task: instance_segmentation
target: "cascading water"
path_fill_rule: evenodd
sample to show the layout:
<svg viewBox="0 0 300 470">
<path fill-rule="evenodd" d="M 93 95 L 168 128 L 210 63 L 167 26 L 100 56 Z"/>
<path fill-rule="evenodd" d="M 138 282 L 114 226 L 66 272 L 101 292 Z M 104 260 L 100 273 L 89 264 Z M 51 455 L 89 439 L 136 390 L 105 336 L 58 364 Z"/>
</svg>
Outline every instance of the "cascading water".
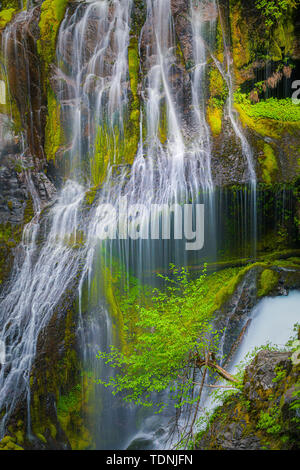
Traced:
<svg viewBox="0 0 300 470">
<path fill-rule="evenodd" d="M 37 238 L 39 230 L 38 213 L 30 223 L 25 228 L 20 249 L 23 253 L 20 262 L 20 266 L 16 263 L 10 285 L 2 294 L 0 306 L 1 314 L 0 321 L 1 339 L 5 345 L 6 351 L 6 362 L 0 373 L 0 386 L 1 390 L 0 407 L 5 413 L 1 423 L 1 435 L 3 436 L 5 426 L 21 396 L 25 394 L 28 404 L 28 413 L 30 417 L 30 394 L 29 377 L 35 354 L 39 333 L 46 327 L 63 292 L 67 287 L 79 268 L 80 256 L 76 256 L 70 241 L 70 237 L 75 234 L 79 226 L 78 210 L 84 194 L 82 187 L 73 183 L 68 183 L 62 192 L 60 199 L 53 209 L 51 216 L 51 227 L 46 242 L 39 253 Z M 30 433 L 30 418 L 28 424 Z"/>
<path fill-rule="evenodd" d="M 47 325 L 60 299 L 74 278 L 80 273 L 78 292 L 79 316 L 78 334 L 84 367 L 99 378 L 112 373 L 95 358 L 97 352 L 120 340 L 115 332 L 117 308 L 113 305 L 111 290 L 107 296 L 115 261 L 121 268 L 123 286 L 132 272 L 140 281 L 155 285 L 154 272 L 167 269 L 171 261 L 183 265 L 205 259 L 216 260 L 217 203 L 211 165 L 212 143 L 206 117 L 205 80 L 209 56 L 214 44 L 216 21 L 218 17 L 218 2 L 210 1 L 211 16 L 204 15 L 205 2 L 191 0 L 189 12 L 193 44 L 193 64 L 188 81 L 191 99 L 191 125 L 188 131 L 176 87 L 176 71 L 180 69 L 170 0 L 147 0 L 146 21 L 141 31 L 138 47 L 145 55 L 141 97 L 138 108 L 132 109 L 134 94 L 129 76 L 128 56 L 131 40 L 131 19 L 132 0 L 101 0 L 74 4 L 68 8 L 58 34 L 55 90 L 60 107 L 62 124 L 66 140 L 61 164 L 66 181 L 54 206 L 48 210 L 46 231 L 42 225 L 43 216 L 38 198 L 32 189 L 36 215 L 32 222 L 25 228 L 19 256 L 16 261 L 11 281 L 2 293 L 0 308 L 0 338 L 6 345 L 6 365 L 0 369 L 0 410 L 5 410 L 0 429 L 2 435 L 20 396 L 25 395 L 28 405 L 28 425 L 30 434 L 30 373 L 35 357 L 39 334 Z M 140 220 L 142 228 L 150 228 L 146 210 L 153 204 L 204 203 L 206 236 L 205 255 L 187 256 L 183 240 L 131 240 L 120 237 L 114 240 L 99 241 L 98 236 L 99 225 L 111 226 L 114 222 L 105 205 L 119 206 L 126 199 L 128 206 L 140 204 L 130 216 Z M 92 425 L 96 448 L 112 449 L 138 446 L 133 440 L 142 435 L 148 446 L 163 446 L 165 435 L 161 428 L 168 418 L 167 414 L 162 421 L 131 406 L 126 407 L 108 391 L 96 387 L 95 418 Z M 251 189 L 252 229 L 256 240 L 256 180 L 251 149 L 233 113 L 233 87 L 228 49 L 224 36 L 224 47 L 227 52 L 225 69 L 211 54 L 228 87 L 227 114 L 246 160 Z M 13 30 L 13 25 L 5 31 L 3 50 Z M 94 199 L 87 210 L 87 193 L 93 193 Z M 247 202 L 242 216 L 247 217 Z M 33 184 L 27 174 L 29 188 Z M 154 216 L 158 219 L 160 214 L 158 209 Z M 133 149 L 127 146 L 129 140 Z M 137 426 L 138 417 L 142 423 Z"/>
</svg>

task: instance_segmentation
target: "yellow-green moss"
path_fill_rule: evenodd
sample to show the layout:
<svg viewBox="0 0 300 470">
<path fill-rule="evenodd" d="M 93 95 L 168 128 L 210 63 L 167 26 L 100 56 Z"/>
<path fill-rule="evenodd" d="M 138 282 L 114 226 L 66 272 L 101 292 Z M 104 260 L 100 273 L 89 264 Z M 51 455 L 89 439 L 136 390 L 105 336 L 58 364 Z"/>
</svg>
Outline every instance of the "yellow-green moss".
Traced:
<svg viewBox="0 0 300 470">
<path fill-rule="evenodd" d="M 166 141 L 168 137 L 168 123 L 167 114 L 166 103 L 164 102 L 162 102 L 160 109 L 160 119 L 158 132 L 159 138 L 162 144 L 164 144 Z"/>
<path fill-rule="evenodd" d="M 139 64 L 140 62 L 137 37 L 133 36 L 132 35 L 128 49 L 128 67 L 130 80 L 130 84 L 132 96 L 129 121 L 125 124 L 124 133 L 125 143 L 124 154 L 125 162 L 132 163 L 138 148 L 140 129 L 140 102 L 138 93 L 139 75 Z"/>
<path fill-rule="evenodd" d="M 245 18 L 243 14 L 242 9 L 241 1 L 230 1 L 230 21 L 232 41 L 232 48 L 233 60 L 235 71 L 236 78 L 238 82 L 242 82 L 243 80 L 240 73 L 240 69 L 245 66 L 250 62 L 251 58 L 251 51 L 249 33 L 248 34 L 249 28 Z"/>
<path fill-rule="evenodd" d="M 63 20 L 68 0 L 45 0 L 41 7 L 41 13 L 39 25 L 40 29 L 40 39 L 37 44 L 38 51 L 44 62 L 45 70 L 45 76 L 49 75 L 48 74 L 48 70 L 49 64 L 55 59 L 56 41 L 59 27 L 62 20 Z"/>
<path fill-rule="evenodd" d="M 136 127 L 137 125 L 130 120 L 125 122 L 124 129 L 120 127 L 116 126 L 112 129 L 105 123 L 98 127 L 94 144 L 93 154 L 90 159 L 91 179 L 91 183 L 95 189 L 102 184 L 106 176 L 106 171 L 109 164 L 113 165 L 132 164 L 137 151 L 139 138 Z"/>
<path fill-rule="evenodd" d="M 140 105 L 139 100 L 138 94 L 139 70 L 139 60 L 138 45 L 138 41 L 136 37 L 131 37 L 128 49 L 128 65 L 130 81 L 131 91 L 133 96 L 133 100 L 132 107 L 134 111 L 139 110 Z"/>
<path fill-rule="evenodd" d="M 222 109 L 219 108 L 212 105 L 209 105 L 207 109 L 207 119 L 211 129 L 211 131 L 214 136 L 218 136 L 221 132 L 222 128 Z"/>
<path fill-rule="evenodd" d="M 213 135 L 217 136 L 221 133 L 222 127 L 222 119 L 224 103 L 225 103 L 228 92 L 225 82 L 221 74 L 218 69 L 214 66 L 212 66 L 209 73 L 209 89 L 210 97 L 208 102 L 207 111 L 207 120 L 210 126 Z"/>
<path fill-rule="evenodd" d="M 0 29 L 1 29 L 5 28 L 7 24 L 11 21 L 14 15 L 16 14 L 17 10 L 13 8 L 11 8 L 9 9 L 0 11 Z"/>
<path fill-rule="evenodd" d="M 225 101 L 225 99 L 227 95 L 227 89 L 226 84 L 221 74 L 218 69 L 214 66 L 215 67 L 212 67 L 209 73 L 209 86 L 210 96 L 212 97 L 216 97 L 223 101 Z"/>
<path fill-rule="evenodd" d="M 239 114 L 240 119 L 244 127 L 247 126 L 256 132 L 263 137 L 267 136 L 276 139 L 280 139 L 282 135 L 286 133 L 291 133 L 293 136 L 299 132 L 300 126 L 299 122 L 285 122 L 273 119 L 259 118 L 250 117 L 245 110 L 240 104 L 235 102 L 234 105 Z"/>
<path fill-rule="evenodd" d="M 266 295 L 277 285 L 279 277 L 279 273 L 273 270 L 269 269 L 266 269 L 262 272 L 259 283 L 258 297 L 261 297 Z"/>
<path fill-rule="evenodd" d="M 218 17 L 217 27 L 216 32 L 216 57 L 219 62 L 223 63 L 224 59 L 224 49 L 223 34 L 222 27 L 220 19 L 220 17 Z"/>
<path fill-rule="evenodd" d="M 85 194 L 85 200 L 88 205 L 92 205 L 95 199 L 97 192 L 97 187 L 91 187 Z"/>
<path fill-rule="evenodd" d="M 270 41 L 270 51 L 269 51 L 272 61 L 279 61 L 283 60 L 287 57 L 292 55 L 295 42 L 294 28 L 293 21 L 291 16 L 287 16 L 283 21 L 281 21 L 273 31 Z"/>
<path fill-rule="evenodd" d="M 0 450 L 4 450 L 15 451 L 24 450 L 23 448 L 16 443 L 16 439 L 13 437 L 9 435 L 6 435 L 0 442 Z"/>
<path fill-rule="evenodd" d="M 55 161 L 56 154 L 58 150 L 63 142 L 63 132 L 62 127 L 60 121 L 60 107 L 50 86 L 49 87 L 47 93 L 48 111 L 45 134 L 45 151 L 48 161 Z"/>
<path fill-rule="evenodd" d="M 270 184 L 273 180 L 276 175 L 278 168 L 276 157 L 273 150 L 272 146 L 266 143 L 264 143 L 264 155 L 261 157 L 259 159 L 262 169 L 262 175 L 265 183 Z"/>
</svg>

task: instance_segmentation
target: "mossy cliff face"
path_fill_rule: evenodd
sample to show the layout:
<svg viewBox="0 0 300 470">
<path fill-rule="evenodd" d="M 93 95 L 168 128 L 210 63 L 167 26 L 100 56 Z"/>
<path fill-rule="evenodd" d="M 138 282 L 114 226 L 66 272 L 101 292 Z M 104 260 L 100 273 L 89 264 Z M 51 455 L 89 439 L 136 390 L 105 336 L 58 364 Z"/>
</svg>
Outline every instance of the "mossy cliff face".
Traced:
<svg viewBox="0 0 300 470">
<path fill-rule="evenodd" d="M 5 31 L 6 37 L 6 50 L 2 52 L 5 56 L 9 87 L 7 88 L 8 100 L 11 100 L 12 104 L 7 110 L 8 112 L 13 111 L 13 117 L 17 125 L 20 121 L 20 127 L 24 129 L 30 155 L 38 169 L 43 168 L 44 158 L 44 133 L 46 118 L 46 96 L 43 89 L 40 64 L 40 60 L 37 51 L 37 41 L 39 37 L 39 31 L 38 24 L 40 12 L 39 8 L 35 8 L 30 14 L 23 12 L 17 14 Z M 0 37 L 5 33 L 0 30 Z M 13 109 L 15 105 L 17 110 Z"/>
<path fill-rule="evenodd" d="M 0 442 L 0 448 L 9 449 L 14 445 L 27 449 L 66 449 L 81 450 L 93 448 L 93 440 L 86 426 L 90 414 L 89 399 L 93 389 L 93 381 L 91 376 L 83 371 L 81 361 L 78 352 L 76 330 L 78 322 L 76 302 L 74 293 L 73 289 L 65 293 L 49 323 L 40 334 L 38 341 L 36 356 L 30 378 L 31 397 L 30 404 L 30 424 L 31 432 L 29 437 L 28 430 L 28 423 L 27 404 L 25 399 L 21 399 L 17 406 L 15 411 L 8 424 L 6 437 Z"/>
<path fill-rule="evenodd" d="M 249 2 L 242 0 L 224 0 L 220 2 L 221 24 L 217 24 L 215 57 L 226 68 L 226 58 L 230 60 L 233 82 L 235 115 L 240 120 L 253 151 L 254 163 L 258 181 L 268 184 L 272 184 L 280 181 L 291 182 L 299 176 L 299 162 L 300 150 L 299 141 L 300 129 L 299 106 L 291 102 L 292 82 L 297 79 L 297 73 L 300 58 L 296 17 L 299 13 L 299 5 L 289 0 L 279 7 L 277 1 L 263 2 L 257 1 Z M 213 172 L 216 183 L 222 185 L 244 180 L 245 176 L 240 146 L 222 109 L 219 95 L 215 100 L 214 93 L 220 94 L 219 80 L 214 79 L 211 83 L 215 89 L 210 91 L 210 97 L 208 103 L 208 120 L 213 136 Z M 224 55 L 222 34 L 226 39 L 226 43 L 230 46 Z M 214 64 L 212 64 L 212 75 L 214 75 Z"/>
<path fill-rule="evenodd" d="M 299 365 L 293 365 L 290 352 L 277 352 L 265 350 L 260 352 L 246 369 L 241 392 L 228 398 L 221 407 L 217 408 L 213 415 L 206 431 L 199 435 L 196 449 L 219 450 L 260 450 L 264 449 L 277 450 L 299 449 L 299 396 L 300 392 L 299 373 Z"/>
</svg>

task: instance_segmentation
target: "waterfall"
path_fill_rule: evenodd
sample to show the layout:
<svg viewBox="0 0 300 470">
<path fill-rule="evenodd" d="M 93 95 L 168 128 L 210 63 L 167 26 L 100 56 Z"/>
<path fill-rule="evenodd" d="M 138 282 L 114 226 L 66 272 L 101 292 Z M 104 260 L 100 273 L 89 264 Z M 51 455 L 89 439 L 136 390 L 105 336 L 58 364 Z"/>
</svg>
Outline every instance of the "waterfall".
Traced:
<svg viewBox="0 0 300 470">
<path fill-rule="evenodd" d="M 211 167 L 212 144 L 205 109 L 205 78 L 208 62 L 207 43 L 213 43 L 216 18 L 205 18 L 198 3 L 191 0 L 189 12 L 192 31 L 194 68 L 190 71 L 189 82 L 192 105 L 192 132 L 188 134 L 173 80 L 175 67 L 179 68 L 170 0 L 147 0 L 147 14 L 138 44 L 139 52 L 144 47 L 145 57 L 140 104 L 133 117 L 128 60 L 130 41 L 132 0 L 98 0 L 69 6 L 59 31 L 55 77 L 55 90 L 61 111 L 61 119 L 66 141 L 62 161 L 65 182 L 58 198 L 45 216 L 37 202 L 35 218 L 26 226 L 10 284 L 2 293 L 0 305 L 0 338 L 6 346 L 6 365 L 0 369 L 0 410 L 5 410 L 0 429 L 2 437 L 20 396 L 25 396 L 28 405 L 28 431 L 30 435 L 30 373 L 35 357 L 38 337 L 49 322 L 63 294 L 80 272 L 78 291 L 80 320 L 78 328 L 84 365 L 92 368 L 96 375 L 109 373 L 107 368 L 101 369 L 95 358 L 97 350 L 106 348 L 115 341 L 111 308 L 104 294 L 106 269 L 112 269 L 113 260 L 117 260 L 127 276 L 131 270 L 138 279 L 155 283 L 153 273 L 168 266 L 171 261 L 185 266 L 190 262 L 181 240 L 130 240 L 121 238 L 100 242 L 97 236 L 99 224 L 112 224 L 104 204 L 117 206 L 124 197 L 129 205 L 140 204 L 131 218 L 139 217 L 146 229 L 150 223 L 142 209 L 158 204 L 204 203 L 207 217 L 206 230 L 206 255 L 216 260 L 216 199 Z M 101 423 L 96 424 L 98 435 L 107 427 L 107 438 L 98 439 L 97 446 L 112 448 L 125 446 L 128 439 L 124 432 L 134 435 L 138 430 L 135 422 L 136 410 L 130 407 L 125 410 L 117 399 L 102 391 Z M 247 162 L 252 189 L 251 195 L 255 200 L 255 177 L 251 149 L 233 114 L 233 89 L 228 56 L 226 70 L 214 59 L 229 88 L 228 114 Z M 93 282 L 101 288 L 96 304 L 91 302 L 91 287 Z M 85 195 L 91 190 L 96 198 L 87 211 Z M 125 143 L 137 132 L 136 147 L 129 149 Z M 13 23 L 5 32 L 4 51 L 14 27 Z M 85 288 L 88 292 L 89 305 L 84 310 L 82 301 Z M 118 433 L 114 428 L 121 416 L 122 425 Z M 217 2 L 211 1 L 212 9 L 216 8 Z M 128 128 L 129 117 L 133 127 Z M 32 14 L 24 11 L 23 16 Z"/>
<path fill-rule="evenodd" d="M 30 417 L 30 390 L 29 377 L 36 351 L 38 337 L 43 328 L 47 325 L 61 296 L 79 269 L 80 257 L 72 247 L 71 235 L 75 236 L 79 226 L 79 216 L 78 211 L 84 195 L 83 188 L 77 184 L 68 182 L 50 215 L 51 227 L 47 239 L 40 252 L 37 240 L 39 230 L 38 213 L 25 228 L 20 249 L 22 253 L 20 264 L 16 263 L 11 281 L 7 289 L 2 292 L 0 304 L 0 339 L 5 344 L 6 352 L 6 361 L 0 372 L 0 387 L 1 391 L 0 408 L 5 411 L 0 430 L 2 437 L 5 431 L 5 426 L 12 414 L 19 399 L 25 395 L 28 405 L 28 413 Z M 30 434 L 30 418 L 28 424 Z"/>
</svg>

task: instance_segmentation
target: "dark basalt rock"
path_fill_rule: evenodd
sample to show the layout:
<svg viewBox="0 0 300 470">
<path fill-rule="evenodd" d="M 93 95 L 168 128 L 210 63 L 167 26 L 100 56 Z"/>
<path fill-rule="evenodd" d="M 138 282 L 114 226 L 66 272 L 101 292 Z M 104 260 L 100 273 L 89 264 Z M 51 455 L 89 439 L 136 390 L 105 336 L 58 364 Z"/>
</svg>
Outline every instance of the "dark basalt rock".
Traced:
<svg viewBox="0 0 300 470">
<path fill-rule="evenodd" d="M 264 392 L 275 390 L 278 385 L 273 380 L 276 376 L 276 369 L 281 368 L 285 370 L 288 375 L 292 368 L 292 364 L 289 358 L 291 354 L 288 352 L 278 352 L 263 350 L 258 354 L 250 365 L 246 369 L 244 379 L 244 395 L 251 401 L 257 400 Z"/>
<path fill-rule="evenodd" d="M 297 399 L 294 392 L 299 389 L 297 382 L 299 375 L 299 368 L 292 365 L 290 352 L 283 352 L 264 350 L 259 352 L 250 365 L 246 368 L 242 392 L 232 396 L 226 400 L 223 405 L 216 410 L 207 429 L 200 437 L 196 449 L 221 450 L 259 450 L 267 448 L 272 449 L 299 449 L 299 414 L 296 409 L 290 407 Z M 260 419 L 263 414 L 270 417 L 270 425 L 260 425 Z M 278 379 L 278 371 L 283 372 L 283 379 Z"/>
<path fill-rule="evenodd" d="M 7 68 L 11 94 L 18 107 L 22 124 L 26 132 L 27 142 L 30 152 L 34 159 L 36 167 L 42 168 L 45 159 L 44 150 L 44 133 L 46 122 L 46 115 L 47 111 L 46 98 L 41 79 L 41 72 L 39 56 L 37 52 L 37 43 L 40 33 L 38 24 L 40 15 L 40 8 L 36 7 L 29 14 L 20 13 L 15 17 L 6 33 L 6 46 Z"/>
</svg>

